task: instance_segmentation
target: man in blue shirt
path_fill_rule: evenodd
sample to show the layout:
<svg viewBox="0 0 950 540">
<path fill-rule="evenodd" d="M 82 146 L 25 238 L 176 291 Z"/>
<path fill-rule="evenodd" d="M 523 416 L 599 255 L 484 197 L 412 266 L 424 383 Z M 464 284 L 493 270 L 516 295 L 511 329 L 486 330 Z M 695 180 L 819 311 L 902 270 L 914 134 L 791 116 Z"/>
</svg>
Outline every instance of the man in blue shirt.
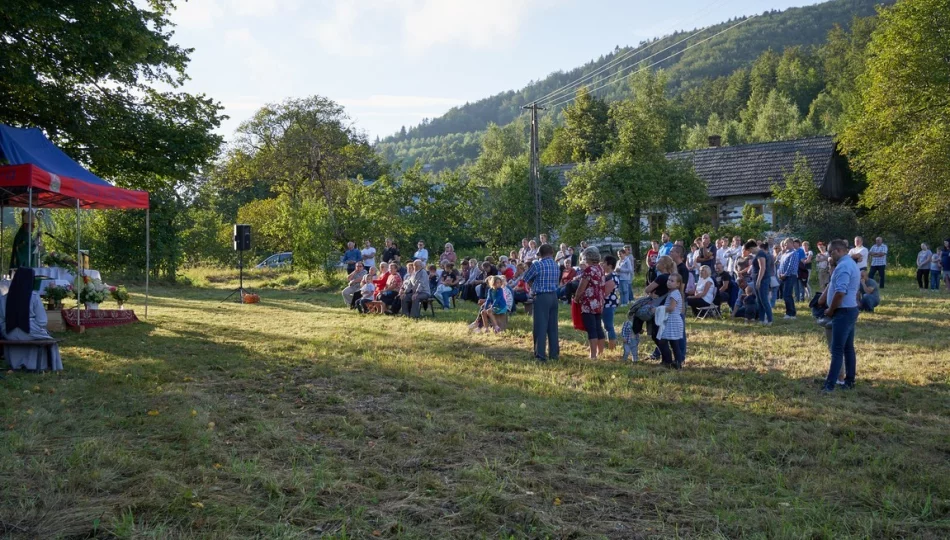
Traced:
<svg viewBox="0 0 950 540">
<path fill-rule="evenodd" d="M 658 257 L 669 256 L 674 244 L 670 240 L 669 234 L 664 232 L 661 236 L 661 244 L 658 253 Z"/>
<path fill-rule="evenodd" d="M 557 291 L 561 274 L 560 269 L 553 259 L 554 249 L 550 244 L 543 244 L 538 251 L 539 259 L 532 264 L 523 277 L 524 281 L 529 284 L 532 292 L 535 296 L 533 322 L 533 337 L 535 346 L 534 355 L 537 360 L 544 362 L 548 359 L 557 360 L 559 354 L 558 331 L 558 308 Z M 545 348 L 546 344 L 548 350 L 546 355 Z"/>
<path fill-rule="evenodd" d="M 353 272 L 357 262 L 362 262 L 362 255 L 360 250 L 355 248 L 355 242 L 347 242 L 347 249 L 344 254 L 341 261 L 346 265 L 347 271 L 348 274 Z"/>
<path fill-rule="evenodd" d="M 830 346 L 831 360 L 830 370 L 823 388 L 823 392 L 833 392 L 837 378 L 843 363 L 846 374 L 843 389 L 853 389 L 855 380 L 856 364 L 856 354 L 854 346 L 855 328 L 858 315 L 858 304 L 857 295 L 861 279 L 860 272 L 854 260 L 850 257 L 847 242 L 838 238 L 829 244 L 829 254 L 836 264 L 829 286 L 829 306 L 825 313 L 826 317 L 831 319 L 831 342 Z"/>
<path fill-rule="evenodd" d="M 791 239 L 787 238 L 782 243 L 783 252 L 780 260 L 778 276 L 781 282 L 782 292 L 782 296 L 785 303 L 786 313 L 784 319 L 789 320 L 796 318 L 795 295 L 795 286 L 798 281 L 799 255 L 798 250 L 794 249 Z"/>
</svg>

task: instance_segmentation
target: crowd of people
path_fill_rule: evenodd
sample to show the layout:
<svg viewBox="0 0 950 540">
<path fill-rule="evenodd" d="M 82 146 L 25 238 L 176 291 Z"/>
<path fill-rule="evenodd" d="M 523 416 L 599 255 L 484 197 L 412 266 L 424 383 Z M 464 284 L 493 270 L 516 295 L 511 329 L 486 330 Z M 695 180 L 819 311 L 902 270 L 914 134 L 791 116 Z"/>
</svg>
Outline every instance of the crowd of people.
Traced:
<svg viewBox="0 0 950 540">
<path fill-rule="evenodd" d="M 445 244 L 436 264 L 422 241 L 404 266 L 397 245 L 388 238 L 377 265 L 377 250 L 367 241 L 361 251 L 351 242 L 341 261 L 347 266 L 348 282 L 342 297 L 350 308 L 368 313 L 374 303 L 382 314 L 420 317 L 425 308 L 451 310 L 458 300 L 479 304 L 478 315 L 469 327 L 474 332 L 502 332 L 508 317 L 521 304 L 533 313 L 534 357 L 541 362 L 559 357 L 558 330 L 559 304 L 570 304 L 574 327 L 586 333 L 592 360 L 620 347 L 622 360 L 638 361 L 641 341 L 645 334 L 654 342 L 651 358 L 670 368 L 681 369 L 687 357 L 687 313 L 723 316 L 727 307 L 730 317 L 767 326 L 773 325 L 773 310 L 781 299 L 785 321 L 798 318 L 797 303 L 808 300 L 815 320 L 827 329 L 832 360 L 826 391 L 854 385 L 854 328 L 859 311 L 873 312 L 880 303 L 888 266 L 888 247 L 879 236 L 868 249 L 860 236 L 855 238 L 853 248 L 847 241 L 817 242 L 813 251 L 809 242 L 789 237 L 770 245 L 768 241 L 721 238 L 715 241 L 706 233 L 687 246 L 683 241 L 672 242 L 665 232 L 659 241 L 653 241 L 644 259 L 645 287 L 641 296 L 634 293 L 633 280 L 637 266 L 631 246 L 624 246 L 616 252 L 582 243 L 578 248 L 561 243 L 556 251 L 545 236 L 523 239 L 521 247 L 497 258 L 458 258 L 451 243 Z M 918 283 L 922 289 L 938 284 L 940 272 L 950 291 L 950 238 L 938 252 L 930 252 L 925 243 L 918 257 Z M 618 337 L 616 310 L 627 309 Z"/>
</svg>

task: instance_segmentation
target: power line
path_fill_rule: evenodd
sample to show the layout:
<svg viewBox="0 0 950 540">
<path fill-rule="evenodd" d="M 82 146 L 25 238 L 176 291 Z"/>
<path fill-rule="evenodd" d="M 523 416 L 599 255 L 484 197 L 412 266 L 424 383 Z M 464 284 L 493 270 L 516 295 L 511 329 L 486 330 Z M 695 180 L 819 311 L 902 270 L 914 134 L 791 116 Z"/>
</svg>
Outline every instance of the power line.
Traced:
<svg viewBox="0 0 950 540">
<path fill-rule="evenodd" d="M 538 99 L 537 103 L 549 102 L 562 98 L 558 94 L 573 90 L 576 85 L 592 78 L 615 65 L 644 50 L 646 46 L 635 48 L 615 58 L 603 66 L 594 71 L 575 80 L 561 87 Z M 706 8 L 693 22 L 697 21 L 714 7 L 724 0 L 716 0 L 709 4 Z M 681 41 L 640 61 L 650 60 L 649 59 L 683 42 Z M 690 39 L 705 30 L 705 27 L 685 39 Z M 673 28 L 666 33 L 671 33 L 679 26 L 681 21 L 676 22 Z"/>
<path fill-rule="evenodd" d="M 753 19 L 758 15 L 753 15 L 743 20 L 736 24 L 702 40 L 685 47 L 683 50 L 675 52 L 668 56 L 633 72 L 630 75 L 636 74 L 651 68 L 672 58 L 685 52 L 694 47 L 702 44 L 739 26 Z M 552 109 L 569 102 L 577 97 L 572 95 L 562 100 L 552 103 L 545 103 L 546 108 Z M 610 85 L 623 81 L 626 78 L 619 78 L 607 82 L 591 90 L 591 94 Z M 618 75 L 626 70 L 637 66 L 631 65 L 617 71 L 614 75 Z M 668 49 L 676 45 L 674 45 L 667 48 Z"/>
</svg>

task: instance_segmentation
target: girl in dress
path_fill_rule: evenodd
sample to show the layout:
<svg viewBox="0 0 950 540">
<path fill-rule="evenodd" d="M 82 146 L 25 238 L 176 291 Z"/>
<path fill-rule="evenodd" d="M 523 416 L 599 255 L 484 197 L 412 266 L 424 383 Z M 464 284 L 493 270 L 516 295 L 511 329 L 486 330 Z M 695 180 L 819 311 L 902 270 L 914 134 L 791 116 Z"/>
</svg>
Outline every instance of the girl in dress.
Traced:
<svg viewBox="0 0 950 540">
<path fill-rule="evenodd" d="M 671 273 L 668 282 L 669 294 L 664 304 L 656 309 L 665 309 L 667 313 L 666 321 L 658 334 L 659 346 L 663 366 L 675 369 L 681 369 L 685 356 L 680 345 L 685 332 L 683 318 L 679 315 L 683 305 L 683 298 L 681 294 L 682 280 L 678 273 Z"/>
</svg>

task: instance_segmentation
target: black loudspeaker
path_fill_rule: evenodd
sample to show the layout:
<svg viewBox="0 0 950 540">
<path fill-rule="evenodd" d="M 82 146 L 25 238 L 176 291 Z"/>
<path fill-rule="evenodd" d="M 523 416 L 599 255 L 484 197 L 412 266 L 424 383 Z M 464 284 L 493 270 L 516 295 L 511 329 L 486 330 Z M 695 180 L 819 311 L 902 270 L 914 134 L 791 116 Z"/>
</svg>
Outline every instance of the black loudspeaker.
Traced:
<svg viewBox="0 0 950 540">
<path fill-rule="evenodd" d="M 234 224 L 234 235 L 233 240 L 235 251 L 246 251 L 251 249 L 251 226 L 246 224 Z"/>
</svg>

